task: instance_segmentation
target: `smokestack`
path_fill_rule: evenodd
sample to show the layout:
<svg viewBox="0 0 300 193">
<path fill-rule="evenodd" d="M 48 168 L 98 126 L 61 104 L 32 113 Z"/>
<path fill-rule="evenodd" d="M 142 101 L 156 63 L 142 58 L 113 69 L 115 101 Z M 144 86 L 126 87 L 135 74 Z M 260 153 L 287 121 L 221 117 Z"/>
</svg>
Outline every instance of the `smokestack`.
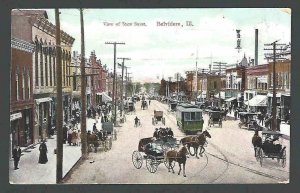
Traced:
<svg viewBox="0 0 300 193">
<path fill-rule="evenodd" d="M 255 29 L 255 66 L 258 65 L 258 29 Z"/>
</svg>

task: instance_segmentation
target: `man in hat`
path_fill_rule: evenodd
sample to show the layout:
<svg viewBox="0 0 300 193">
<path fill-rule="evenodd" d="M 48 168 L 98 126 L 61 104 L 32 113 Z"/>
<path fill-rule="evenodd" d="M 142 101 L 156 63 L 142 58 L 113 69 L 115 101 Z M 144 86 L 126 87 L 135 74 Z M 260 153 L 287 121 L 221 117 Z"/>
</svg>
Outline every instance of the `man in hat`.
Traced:
<svg viewBox="0 0 300 193">
<path fill-rule="evenodd" d="M 158 131 L 159 133 L 158 128 L 156 128 L 154 132 L 153 137 L 155 137 L 157 140 L 159 138 L 159 134 Z"/>
<path fill-rule="evenodd" d="M 18 167 L 18 165 L 21 155 L 21 150 L 19 146 L 20 145 L 15 145 L 13 151 L 14 166 L 14 170 L 20 169 Z"/>
</svg>

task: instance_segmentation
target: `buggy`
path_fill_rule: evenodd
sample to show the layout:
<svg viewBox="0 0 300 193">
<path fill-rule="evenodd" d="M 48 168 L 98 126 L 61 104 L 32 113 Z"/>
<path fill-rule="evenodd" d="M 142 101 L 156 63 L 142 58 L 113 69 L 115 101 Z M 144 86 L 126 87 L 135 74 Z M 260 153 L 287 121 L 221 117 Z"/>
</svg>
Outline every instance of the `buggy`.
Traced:
<svg viewBox="0 0 300 193">
<path fill-rule="evenodd" d="M 165 152 L 169 150 L 170 149 L 163 149 L 163 148 L 160 141 L 154 140 L 156 139 L 151 137 L 149 138 L 144 138 L 140 140 L 138 146 L 138 150 L 134 151 L 132 154 L 132 162 L 135 168 L 139 169 L 141 168 L 143 164 L 143 160 L 145 160 L 147 169 L 150 173 L 155 173 L 157 170 L 158 166 L 162 163 L 164 163 L 167 168 L 170 169 L 174 167 L 176 162 L 172 162 L 170 166 L 169 162 L 166 160 L 165 156 Z"/>
<path fill-rule="evenodd" d="M 164 126 L 165 124 L 165 118 L 163 116 L 163 111 L 158 111 L 154 110 L 154 117 L 152 119 L 152 124 L 154 125 L 158 124 L 158 121 L 161 121 Z"/>
<path fill-rule="evenodd" d="M 256 116 L 260 113 L 243 112 L 239 112 L 240 117 L 240 121 L 238 125 L 239 125 L 240 128 L 244 128 L 250 130 L 260 130 L 261 132 L 262 128 L 262 127 L 258 125 L 257 121 L 255 120 L 255 116 Z"/>
<path fill-rule="evenodd" d="M 281 166 L 284 168 L 286 165 L 286 147 L 281 144 L 274 144 L 275 141 L 282 139 L 282 134 L 275 131 L 262 131 L 262 144 L 259 146 L 255 148 L 256 154 L 256 160 L 259 161 L 261 166 L 262 166 L 263 160 L 265 158 L 272 158 L 272 159 L 276 158 L 279 164 L 281 161 Z"/>
<path fill-rule="evenodd" d="M 208 122 L 208 126 L 210 127 L 215 124 L 218 124 L 222 129 L 222 115 L 220 111 L 210 111 L 209 113 L 209 117 L 210 117 Z"/>
</svg>

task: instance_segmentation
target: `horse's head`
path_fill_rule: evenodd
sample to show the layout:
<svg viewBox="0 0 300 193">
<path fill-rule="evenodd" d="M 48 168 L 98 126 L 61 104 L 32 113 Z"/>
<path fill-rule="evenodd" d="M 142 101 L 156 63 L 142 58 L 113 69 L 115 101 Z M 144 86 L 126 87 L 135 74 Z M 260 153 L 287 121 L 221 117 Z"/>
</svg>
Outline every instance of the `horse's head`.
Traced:
<svg viewBox="0 0 300 193">
<path fill-rule="evenodd" d="M 211 138 L 211 135 L 210 134 L 206 129 L 203 133 L 206 137 Z"/>
</svg>

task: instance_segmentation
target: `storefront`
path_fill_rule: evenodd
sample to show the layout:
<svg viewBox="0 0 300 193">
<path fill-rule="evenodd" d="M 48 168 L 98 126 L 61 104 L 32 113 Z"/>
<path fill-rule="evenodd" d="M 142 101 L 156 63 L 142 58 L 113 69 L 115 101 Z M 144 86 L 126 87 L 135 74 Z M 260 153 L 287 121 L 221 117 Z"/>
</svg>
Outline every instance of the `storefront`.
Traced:
<svg viewBox="0 0 300 193">
<path fill-rule="evenodd" d="M 35 99 L 35 120 L 36 126 L 35 124 L 36 130 L 35 136 L 37 136 L 39 142 L 42 139 L 46 139 L 49 135 L 52 125 L 51 121 L 53 116 L 52 113 L 52 102 L 51 104 L 52 98 L 48 97 L 44 98 Z"/>
</svg>

